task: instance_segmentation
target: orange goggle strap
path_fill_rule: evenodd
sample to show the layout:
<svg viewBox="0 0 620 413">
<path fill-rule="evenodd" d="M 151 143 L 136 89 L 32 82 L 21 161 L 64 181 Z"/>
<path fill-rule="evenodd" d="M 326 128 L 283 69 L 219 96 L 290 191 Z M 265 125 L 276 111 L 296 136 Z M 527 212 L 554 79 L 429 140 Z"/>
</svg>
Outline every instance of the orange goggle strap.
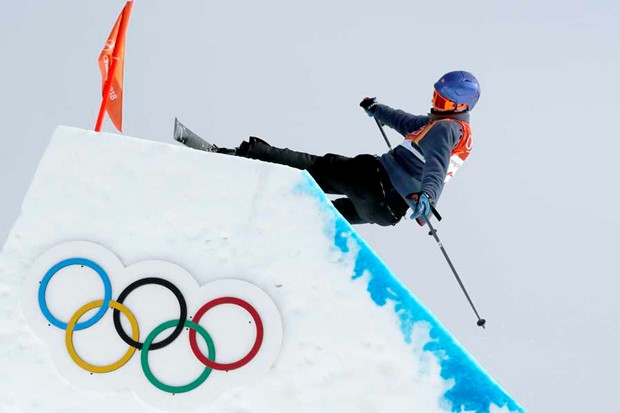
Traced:
<svg viewBox="0 0 620 413">
<path fill-rule="evenodd" d="M 437 90 L 434 90 L 433 95 L 433 106 L 436 110 L 443 111 L 455 111 L 459 112 L 467 110 L 467 104 L 457 104 L 451 100 L 446 98 L 440 94 Z"/>
</svg>

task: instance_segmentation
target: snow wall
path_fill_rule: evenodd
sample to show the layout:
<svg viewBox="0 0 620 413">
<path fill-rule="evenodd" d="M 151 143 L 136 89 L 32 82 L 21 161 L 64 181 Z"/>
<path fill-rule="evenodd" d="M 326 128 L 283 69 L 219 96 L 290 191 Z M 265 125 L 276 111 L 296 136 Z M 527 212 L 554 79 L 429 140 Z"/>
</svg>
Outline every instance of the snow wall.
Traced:
<svg viewBox="0 0 620 413">
<path fill-rule="evenodd" d="M 99 412 L 120 411 L 271 412 L 520 412 L 524 411 L 474 360 L 383 263 L 335 209 L 306 172 L 267 163 L 192 150 L 179 146 L 58 126 L 41 161 L 18 218 L 0 254 L 0 412 L 80 411 Z"/>
</svg>

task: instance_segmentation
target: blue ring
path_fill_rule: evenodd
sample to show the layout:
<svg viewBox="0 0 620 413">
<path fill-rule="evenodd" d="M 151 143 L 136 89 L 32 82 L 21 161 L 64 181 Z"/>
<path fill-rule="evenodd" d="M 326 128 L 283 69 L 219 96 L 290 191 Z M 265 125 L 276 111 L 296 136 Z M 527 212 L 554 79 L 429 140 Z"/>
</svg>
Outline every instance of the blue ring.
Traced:
<svg viewBox="0 0 620 413">
<path fill-rule="evenodd" d="M 112 294 L 111 282 L 107 273 L 96 263 L 88 259 L 82 258 L 71 258 L 62 261 L 52 267 L 45 275 L 40 284 L 38 295 L 38 300 L 40 308 L 43 314 L 48 321 L 55 326 L 64 330 L 67 328 L 67 323 L 58 320 L 50 311 L 47 305 L 46 298 L 46 291 L 50 281 L 57 272 L 66 267 L 73 265 L 80 265 L 88 267 L 97 272 L 103 283 L 104 287 L 104 297 L 102 305 L 97 313 L 88 320 L 76 324 L 74 330 L 81 330 L 89 327 L 96 323 L 104 316 L 108 309 Z"/>
</svg>

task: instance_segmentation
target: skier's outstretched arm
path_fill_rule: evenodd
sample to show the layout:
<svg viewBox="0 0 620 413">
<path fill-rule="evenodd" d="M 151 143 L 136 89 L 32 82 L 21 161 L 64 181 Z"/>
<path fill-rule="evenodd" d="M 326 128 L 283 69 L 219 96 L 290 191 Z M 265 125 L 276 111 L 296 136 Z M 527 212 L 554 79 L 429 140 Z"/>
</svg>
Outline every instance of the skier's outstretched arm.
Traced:
<svg viewBox="0 0 620 413">
<path fill-rule="evenodd" d="M 431 119 L 427 116 L 414 115 L 399 109 L 394 109 L 386 105 L 378 103 L 375 98 L 365 98 L 360 104 L 361 107 L 365 109 L 369 116 L 373 116 L 381 123 L 395 130 L 404 136 L 418 129 L 427 124 Z"/>
<path fill-rule="evenodd" d="M 373 113 L 374 117 L 380 122 L 389 127 L 395 130 L 404 136 L 419 129 L 430 121 L 430 117 L 426 116 L 414 115 L 399 109 L 394 109 L 386 105 L 381 104 L 377 104 Z"/>
</svg>

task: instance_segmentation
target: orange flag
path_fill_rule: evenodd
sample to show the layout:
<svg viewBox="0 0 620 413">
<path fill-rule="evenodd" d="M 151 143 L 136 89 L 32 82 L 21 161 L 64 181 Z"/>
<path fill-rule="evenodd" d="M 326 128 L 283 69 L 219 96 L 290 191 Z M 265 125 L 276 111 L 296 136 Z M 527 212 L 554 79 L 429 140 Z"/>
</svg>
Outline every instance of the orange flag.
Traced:
<svg viewBox="0 0 620 413">
<path fill-rule="evenodd" d="M 123 81 L 124 69 L 125 39 L 125 33 L 130 14 L 133 1 L 128 1 L 119 15 L 102 51 L 99 56 L 98 62 L 102 77 L 102 103 L 99 116 L 95 130 L 100 131 L 103 118 L 104 110 L 106 110 L 112 122 L 117 129 L 122 132 Z M 106 90 L 110 90 L 109 91 L 106 97 Z"/>
</svg>

